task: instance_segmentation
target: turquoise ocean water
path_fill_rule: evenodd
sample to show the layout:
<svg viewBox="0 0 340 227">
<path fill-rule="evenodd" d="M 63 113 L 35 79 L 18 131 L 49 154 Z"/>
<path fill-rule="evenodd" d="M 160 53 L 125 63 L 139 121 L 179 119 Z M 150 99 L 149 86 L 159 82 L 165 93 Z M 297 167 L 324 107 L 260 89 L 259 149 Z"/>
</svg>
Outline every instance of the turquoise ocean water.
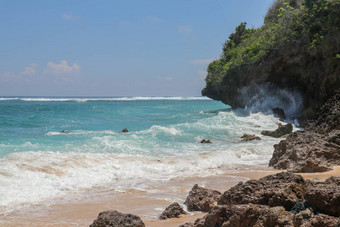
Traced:
<svg viewBox="0 0 340 227">
<path fill-rule="evenodd" d="M 121 191 L 129 189 L 147 190 L 150 185 L 176 178 L 217 175 L 232 170 L 236 166 L 266 165 L 271 156 L 273 144 L 278 143 L 278 139 L 262 137 L 261 141 L 242 142 L 240 138 L 244 133 L 260 135 L 261 130 L 274 129 L 278 121 L 272 114 L 258 111 L 254 113 L 243 110 L 232 110 L 228 105 L 202 97 L 131 97 L 109 98 L 56 98 L 1 97 L 0 102 L 0 212 L 7 212 L 23 205 L 38 203 L 46 199 L 63 197 L 73 193 L 94 188 L 100 188 Z M 212 144 L 200 144 L 201 139 L 210 139 Z M 126 133 L 119 132 L 125 127 L 130 131 Z"/>
</svg>

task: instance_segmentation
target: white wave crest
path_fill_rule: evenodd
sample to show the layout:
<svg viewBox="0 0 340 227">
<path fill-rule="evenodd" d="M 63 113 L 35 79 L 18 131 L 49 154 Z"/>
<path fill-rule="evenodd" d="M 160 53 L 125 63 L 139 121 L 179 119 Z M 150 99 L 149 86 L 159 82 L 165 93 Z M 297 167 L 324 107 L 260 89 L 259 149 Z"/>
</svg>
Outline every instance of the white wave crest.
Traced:
<svg viewBox="0 0 340 227">
<path fill-rule="evenodd" d="M 54 98 L 40 97 L 38 98 L 34 97 L 12 98 L 8 98 L 4 97 L 0 98 L 0 101 L 7 101 L 18 100 L 30 102 L 77 102 L 98 101 L 136 101 L 163 100 L 210 100 L 210 98 L 204 97 L 152 97 L 148 97 L 138 96 L 136 97 L 105 97 L 75 98 L 60 98 Z"/>
</svg>

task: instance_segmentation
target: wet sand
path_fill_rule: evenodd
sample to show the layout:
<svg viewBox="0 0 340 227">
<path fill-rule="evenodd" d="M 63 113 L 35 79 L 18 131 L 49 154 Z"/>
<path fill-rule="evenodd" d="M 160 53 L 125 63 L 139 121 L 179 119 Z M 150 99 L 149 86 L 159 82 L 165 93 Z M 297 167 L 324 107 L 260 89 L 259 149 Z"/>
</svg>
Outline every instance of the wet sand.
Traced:
<svg viewBox="0 0 340 227">
<path fill-rule="evenodd" d="M 183 205 L 185 198 L 192 187 L 196 183 L 207 188 L 215 189 L 223 192 L 236 184 L 240 181 L 246 181 L 250 179 L 258 179 L 267 175 L 276 173 L 281 171 L 266 167 L 254 167 L 254 169 L 239 169 L 222 175 L 207 177 L 190 178 L 178 180 L 173 180 L 162 185 L 158 185 L 149 191 L 130 190 L 126 192 L 117 192 L 113 190 L 102 190 L 94 189 L 74 195 L 72 200 L 61 199 L 46 202 L 7 213 L 6 215 L 0 214 L 0 226 L 89 226 L 101 211 L 110 210 L 116 210 L 123 213 L 129 213 L 137 215 L 141 217 L 146 226 L 155 227 L 176 227 L 187 222 L 192 222 L 206 214 L 197 212 L 185 215 L 180 218 L 171 219 L 162 221 L 157 219 L 164 209 L 173 202 L 178 202 Z M 334 170 L 322 173 L 315 173 L 301 174 L 304 178 L 309 179 L 317 177 L 325 179 L 331 176 L 340 176 L 340 166 L 336 166 Z"/>
</svg>

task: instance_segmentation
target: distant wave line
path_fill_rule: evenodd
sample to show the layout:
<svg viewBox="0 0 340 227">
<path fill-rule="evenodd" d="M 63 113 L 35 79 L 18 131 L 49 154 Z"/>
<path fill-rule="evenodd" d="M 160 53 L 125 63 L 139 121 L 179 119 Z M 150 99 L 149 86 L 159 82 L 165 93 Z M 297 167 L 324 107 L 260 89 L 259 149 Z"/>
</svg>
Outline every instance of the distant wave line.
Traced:
<svg viewBox="0 0 340 227">
<path fill-rule="evenodd" d="M 31 102 L 63 102 L 72 101 L 77 102 L 98 101 L 143 101 L 160 100 L 158 101 L 165 100 L 211 100 L 210 98 L 206 97 L 161 97 L 163 96 L 157 97 L 149 97 L 138 96 L 134 97 L 128 97 L 100 98 L 102 97 L 94 98 L 60 98 L 47 98 L 41 97 L 37 98 L 23 97 L 0 97 L 0 101 L 12 101 L 17 100 Z"/>
</svg>

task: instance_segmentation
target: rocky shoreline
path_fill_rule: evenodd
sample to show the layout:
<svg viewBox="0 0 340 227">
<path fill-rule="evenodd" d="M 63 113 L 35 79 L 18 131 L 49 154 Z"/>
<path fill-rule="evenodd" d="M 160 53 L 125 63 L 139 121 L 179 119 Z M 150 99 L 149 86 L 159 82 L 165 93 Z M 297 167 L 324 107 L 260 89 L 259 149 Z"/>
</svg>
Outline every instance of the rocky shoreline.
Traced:
<svg viewBox="0 0 340 227">
<path fill-rule="evenodd" d="M 196 211 L 209 212 L 203 217 L 198 219 L 194 222 L 190 222 L 180 225 L 180 227 L 214 227 L 219 226 L 228 227 L 236 226 L 240 227 L 255 226 L 340 226 L 340 176 L 334 176 L 324 180 L 318 179 L 306 180 L 300 175 L 295 174 L 292 172 L 321 172 L 330 170 L 335 165 L 340 165 L 340 89 L 326 102 L 318 114 L 316 119 L 309 123 L 304 131 L 293 132 L 284 140 L 274 146 L 274 153 L 269 165 L 279 169 L 285 169 L 290 172 L 282 172 L 264 177 L 257 180 L 250 180 L 246 182 L 241 182 L 223 193 L 195 185 L 189 193 L 184 203 L 188 211 Z M 116 211 L 105 211 L 100 214 L 90 227 L 109 226 L 146 226 L 138 216 L 128 214 L 123 214 Z M 161 214 L 160 219 L 176 218 L 188 214 L 179 203 L 173 203 Z M 246 138 L 254 139 L 254 135 L 246 135 Z M 264 133 L 270 134 L 276 131 Z"/>
</svg>

